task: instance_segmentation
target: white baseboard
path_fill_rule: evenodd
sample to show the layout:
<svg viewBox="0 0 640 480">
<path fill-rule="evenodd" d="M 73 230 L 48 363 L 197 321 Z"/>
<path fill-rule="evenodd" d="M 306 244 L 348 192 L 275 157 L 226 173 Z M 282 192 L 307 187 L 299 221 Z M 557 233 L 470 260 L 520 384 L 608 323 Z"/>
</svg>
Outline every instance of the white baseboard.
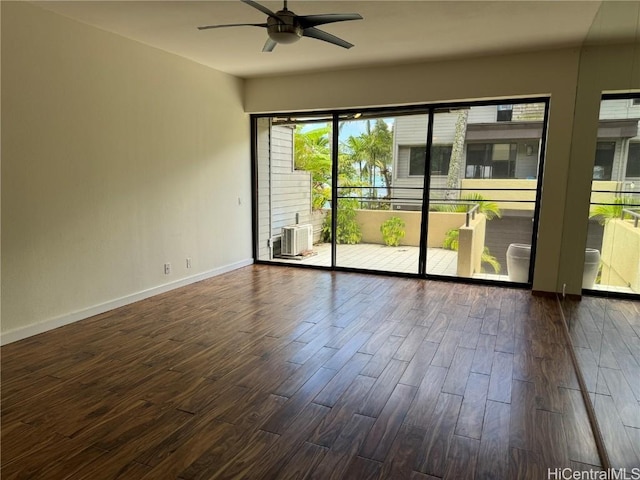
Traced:
<svg viewBox="0 0 640 480">
<path fill-rule="evenodd" d="M 135 293 L 84 309 L 55 317 L 41 322 L 5 332 L 0 335 L 0 345 L 5 345 L 66 325 L 139 301 L 172 290 L 203 280 L 210 278 L 253 264 L 253 259 L 246 259 L 195 275 Z"/>
</svg>

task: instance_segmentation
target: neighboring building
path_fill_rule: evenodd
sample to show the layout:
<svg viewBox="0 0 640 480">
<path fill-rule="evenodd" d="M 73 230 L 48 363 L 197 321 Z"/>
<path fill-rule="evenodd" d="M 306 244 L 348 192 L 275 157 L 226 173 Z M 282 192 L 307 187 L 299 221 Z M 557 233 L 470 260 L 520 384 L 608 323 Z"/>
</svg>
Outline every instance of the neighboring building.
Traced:
<svg viewBox="0 0 640 480">
<path fill-rule="evenodd" d="M 473 107 L 469 108 L 462 161 L 459 173 L 459 188 L 524 188 L 520 199 L 535 200 L 531 193 L 537 178 L 543 126 L 544 104 L 517 104 Z M 601 112 L 593 180 L 621 182 L 614 189 L 626 191 L 640 191 L 640 137 L 637 132 L 640 118 L 640 99 L 606 101 Z M 419 209 L 421 204 L 421 192 L 415 189 L 423 186 L 425 147 L 427 132 L 427 115 L 397 117 L 395 122 L 392 209 Z M 431 199 L 436 201 L 444 196 L 447 178 L 459 111 L 435 114 L 434 125 L 431 176 Z M 485 192 L 484 197 L 493 196 L 497 200 L 512 200 L 519 196 L 509 192 Z M 533 203 L 509 202 L 507 210 L 533 210 Z"/>
</svg>

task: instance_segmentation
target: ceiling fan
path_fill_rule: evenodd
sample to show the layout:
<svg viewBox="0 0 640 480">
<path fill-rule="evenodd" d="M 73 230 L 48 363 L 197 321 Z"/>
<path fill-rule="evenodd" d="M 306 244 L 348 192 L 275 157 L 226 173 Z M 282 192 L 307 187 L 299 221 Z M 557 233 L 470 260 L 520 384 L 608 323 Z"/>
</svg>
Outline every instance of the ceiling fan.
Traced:
<svg viewBox="0 0 640 480">
<path fill-rule="evenodd" d="M 321 30 L 315 27 L 324 24 L 363 19 L 358 13 L 342 14 L 298 15 L 287 9 L 287 0 L 284 0 L 283 9 L 274 13 L 268 8 L 252 0 L 240 0 L 262 12 L 268 16 L 266 23 L 253 23 L 233 24 L 211 25 L 198 27 L 199 30 L 240 26 L 251 26 L 267 28 L 268 38 L 262 50 L 264 52 L 271 52 L 278 43 L 287 44 L 296 42 L 303 36 L 318 39 L 347 49 L 353 47 L 354 45 L 338 37 Z"/>
</svg>

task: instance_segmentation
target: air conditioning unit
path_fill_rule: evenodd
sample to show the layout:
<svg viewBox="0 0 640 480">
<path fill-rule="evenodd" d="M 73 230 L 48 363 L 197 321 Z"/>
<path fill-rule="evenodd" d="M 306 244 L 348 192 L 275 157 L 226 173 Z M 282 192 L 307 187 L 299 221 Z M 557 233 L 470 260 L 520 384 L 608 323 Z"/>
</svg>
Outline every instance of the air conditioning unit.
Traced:
<svg viewBox="0 0 640 480">
<path fill-rule="evenodd" d="M 313 227 L 309 224 L 299 225 L 287 226 L 282 228 L 281 249 L 281 255 L 297 256 L 306 251 L 312 250 L 313 244 Z"/>
</svg>

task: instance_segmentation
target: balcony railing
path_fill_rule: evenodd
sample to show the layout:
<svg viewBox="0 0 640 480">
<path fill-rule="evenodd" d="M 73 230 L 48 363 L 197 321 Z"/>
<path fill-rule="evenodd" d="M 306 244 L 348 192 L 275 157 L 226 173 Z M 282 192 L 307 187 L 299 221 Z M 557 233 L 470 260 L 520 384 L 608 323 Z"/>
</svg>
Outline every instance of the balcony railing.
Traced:
<svg viewBox="0 0 640 480">
<path fill-rule="evenodd" d="M 639 224 L 640 217 L 640 213 L 637 212 L 629 209 L 622 209 L 621 219 L 624 220 L 627 215 L 632 217 L 634 221 L 634 228 L 637 228 Z"/>
</svg>

